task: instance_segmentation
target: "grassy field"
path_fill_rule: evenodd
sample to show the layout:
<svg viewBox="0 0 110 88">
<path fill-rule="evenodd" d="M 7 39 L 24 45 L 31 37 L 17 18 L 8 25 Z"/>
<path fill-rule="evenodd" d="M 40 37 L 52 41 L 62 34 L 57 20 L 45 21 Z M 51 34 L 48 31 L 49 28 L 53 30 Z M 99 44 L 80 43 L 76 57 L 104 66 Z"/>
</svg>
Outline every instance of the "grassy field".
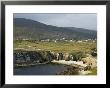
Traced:
<svg viewBox="0 0 110 88">
<path fill-rule="evenodd" d="M 14 49 L 20 49 L 18 48 L 22 49 L 33 50 L 33 51 L 38 50 L 42 50 L 49 51 L 47 50 L 51 51 L 59 53 L 59 52 L 66 53 L 70 53 L 74 51 L 79 51 L 87 53 L 91 53 L 90 52 L 92 48 L 96 48 L 97 47 L 97 43 L 95 42 L 90 41 L 86 42 L 55 42 L 57 43 L 53 42 L 47 42 L 33 41 L 35 42 L 31 41 L 28 41 L 24 40 L 20 41 L 16 40 L 15 42 L 14 40 Z"/>
</svg>

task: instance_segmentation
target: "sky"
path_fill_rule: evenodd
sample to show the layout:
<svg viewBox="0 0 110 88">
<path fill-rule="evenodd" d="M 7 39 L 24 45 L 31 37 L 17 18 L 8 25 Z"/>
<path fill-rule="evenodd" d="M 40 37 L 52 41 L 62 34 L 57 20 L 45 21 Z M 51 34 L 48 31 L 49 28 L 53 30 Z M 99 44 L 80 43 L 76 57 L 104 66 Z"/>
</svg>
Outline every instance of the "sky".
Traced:
<svg viewBox="0 0 110 88">
<path fill-rule="evenodd" d="M 71 27 L 84 28 L 90 30 L 97 30 L 97 14 L 95 13 L 14 13 L 14 18 L 23 18 L 30 19 L 41 22 L 45 24 L 50 25 L 61 27 Z"/>
</svg>

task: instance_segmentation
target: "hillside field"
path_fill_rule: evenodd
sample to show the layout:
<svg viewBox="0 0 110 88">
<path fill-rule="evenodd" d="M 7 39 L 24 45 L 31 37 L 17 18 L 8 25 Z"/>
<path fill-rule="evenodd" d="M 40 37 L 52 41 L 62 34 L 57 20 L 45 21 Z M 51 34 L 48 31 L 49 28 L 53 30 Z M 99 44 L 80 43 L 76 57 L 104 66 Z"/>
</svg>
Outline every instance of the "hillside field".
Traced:
<svg viewBox="0 0 110 88">
<path fill-rule="evenodd" d="M 14 41 L 14 47 L 13 45 L 14 49 L 23 49 L 31 51 L 42 50 L 47 51 L 51 51 L 57 53 L 69 53 L 77 51 L 79 52 L 80 51 L 86 53 L 90 53 L 91 51 L 91 49 L 96 48 L 97 48 L 97 43 L 92 41 L 84 42 L 60 42 L 62 41 L 58 42 L 47 42 L 35 41 L 21 40 L 18 40 Z"/>
</svg>

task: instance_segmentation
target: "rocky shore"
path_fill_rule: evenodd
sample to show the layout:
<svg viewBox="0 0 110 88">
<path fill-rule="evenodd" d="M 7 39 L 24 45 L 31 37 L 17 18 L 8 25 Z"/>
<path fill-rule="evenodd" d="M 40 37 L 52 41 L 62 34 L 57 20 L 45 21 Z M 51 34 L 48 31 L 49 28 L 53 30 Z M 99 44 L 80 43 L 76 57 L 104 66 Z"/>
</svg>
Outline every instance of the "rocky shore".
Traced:
<svg viewBox="0 0 110 88">
<path fill-rule="evenodd" d="M 34 51 L 18 50 L 14 50 L 14 67 L 17 68 L 22 67 L 35 66 L 41 64 L 46 64 L 50 63 L 57 64 L 64 64 L 66 69 L 62 72 L 57 74 L 60 75 L 79 75 L 77 74 L 83 75 L 91 73 L 91 69 L 95 68 L 93 67 L 97 67 L 96 64 L 97 64 L 96 59 L 95 59 L 91 56 L 89 55 L 88 57 L 80 59 L 76 60 L 76 58 L 77 57 L 72 56 L 71 54 L 65 53 L 56 53 L 49 51 Z"/>
</svg>

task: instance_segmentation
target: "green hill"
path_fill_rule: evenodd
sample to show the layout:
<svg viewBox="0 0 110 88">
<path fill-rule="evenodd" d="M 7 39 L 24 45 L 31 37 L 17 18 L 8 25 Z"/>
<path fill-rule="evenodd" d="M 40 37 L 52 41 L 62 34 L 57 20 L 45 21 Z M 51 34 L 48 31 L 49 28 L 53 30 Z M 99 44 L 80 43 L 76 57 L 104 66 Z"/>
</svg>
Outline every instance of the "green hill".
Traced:
<svg viewBox="0 0 110 88">
<path fill-rule="evenodd" d="M 96 39 L 97 35 L 97 32 L 95 31 L 81 28 L 69 27 L 58 27 L 50 25 L 47 25 L 40 22 L 28 19 L 22 18 L 14 18 L 14 40 L 19 39 L 33 39 L 37 40 L 46 39 L 63 39 L 61 38 L 70 39 L 80 40 L 87 39 Z"/>
</svg>

